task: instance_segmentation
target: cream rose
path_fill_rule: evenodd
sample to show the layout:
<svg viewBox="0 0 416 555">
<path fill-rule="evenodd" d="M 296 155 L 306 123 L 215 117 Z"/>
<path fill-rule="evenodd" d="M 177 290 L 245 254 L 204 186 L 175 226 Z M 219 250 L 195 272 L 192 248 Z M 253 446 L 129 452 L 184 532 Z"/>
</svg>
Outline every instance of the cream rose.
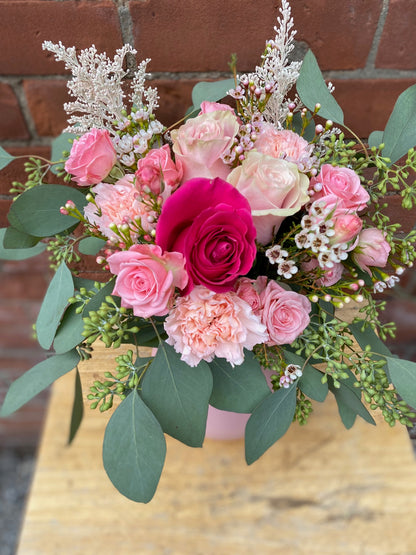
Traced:
<svg viewBox="0 0 416 555">
<path fill-rule="evenodd" d="M 253 219 L 257 232 L 257 241 L 264 245 L 269 243 L 285 218 L 294 214 L 309 200 L 308 192 L 309 180 L 304 174 L 300 173 L 297 167 L 294 163 L 272 157 L 253 150 L 249 152 L 242 165 L 234 169 L 227 177 L 227 181 L 236 187 L 247 199 L 251 207 Z"/>
</svg>

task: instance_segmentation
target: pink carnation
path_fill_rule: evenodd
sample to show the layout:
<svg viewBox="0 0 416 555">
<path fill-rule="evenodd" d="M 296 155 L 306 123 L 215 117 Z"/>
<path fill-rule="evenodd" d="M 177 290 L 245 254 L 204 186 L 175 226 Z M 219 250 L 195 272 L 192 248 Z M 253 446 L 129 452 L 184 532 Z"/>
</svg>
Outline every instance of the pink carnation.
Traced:
<svg viewBox="0 0 416 555">
<path fill-rule="evenodd" d="M 276 158 L 282 158 L 287 160 L 296 164 L 301 171 L 307 170 L 312 167 L 314 160 L 312 155 L 313 149 L 313 145 L 309 144 L 305 139 L 296 133 L 290 130 L 278 130 L 272 125 L 266 123 L 262 125 L 260 134 L 255 143 L 255 149 L 260 152 Z"/>
<path fill-rule="evenodd" d="M 308 326 L 310 322 L 309 314 L 311 310 L 311 303 L 305 296 L 292 291 L 288 291 L 282 287 L 275 281 L 270 281 L 265 290 L 261 293 L 260 298 L 263 306 L 261 320 L 266 326 L 269 336 L 268 345 L 280 345 L 292 343 L 303 331 Z"/>
<path fill-rule="evenodd" d="M 201 359 L 210 362 L 216 357 L 225 358 L 232 366 L 241 364 L 244 360 L 244 348 L 250 350 L 257 344 L 265 342 L 268 338 L 265 326 L 260 322 L 260 318 L 252 313 L 251 307 L 234 292 L 216 293 L 202 286 L 196 286 L 188 296 L 178 298 L 174 307 L 165 321 L 165 329 L 168 335 L 167 342 L 175 348 L 176 352 L 181 353 L 181 359 L 191 366 L 197 366 Z"/>
<path fill-rule="evenodd" d="M 217 111 L 230 111 L 234 116 L 235 114 L 234 109 L 230 106 L 226 104 L 216 103 L 218 102 L 203 101 L 200 106 L 200 113 L 204 114 Z"/>
<path fill-rule="evenodd" d="M 108 131 L 100 129 L 94 129 L 74 140 L 69 157 L 65 164 L 65 169 L 81 187 L 96 184 L 103 180 L 110 172 L 117 159 L 116 152 L 113 145 Z"/>
<path fill-rule="evenodd" d="M 128 250 L 114 253 L 107 259 L 111 272 L 117 276 L 113 294 L 119 296 L 123 307 L 132 308 L 135 315 L 140 317 L 147 318 L 154 316 L 162 316 L 167 314 L 173 302 L 175 287 L 182 289 L 186 286 L 188 278 L 184 266 L 183 256 L 179 253 L 162 252 L 161 248 L 155 245 L 134 245 Z"/>
<path fill-rule="evenodd" d="M 137 165 L 137 169 L 135 173 L 136 179 L 136 187 L 139 191 L 143 191 L 147 187 L 153 194 L 162 196 L 165 201 L 179 185 L 183 174 L 180 163 L 175 164 L 171 157 L 169 145 L 165 145 L 158 149 L 151 149 L 144 158 L 138 160 Z"/>
<path fill-rule="evenodd" d="M 118 226 L 125 224 L 129 224 L 137 219 L 141 220 L 143 229 L 149 233 L 156 225 L 153 223 L 154 215 L 149 212 L 148 207 L 138 200 L 139 196 L 138 192 L 133 184 L 134 175 L 126 175 L 114 184 L 100 183 L 90 190 L 95 194 L 95 203 L 88 203 L 84 209 L 84 215 L 90 223 L 98 227 L 101 233 L 110 239 L 115 236 L 114 232 L 110 229 L 110 224 L 114 223 Z M 133 231 L 131 236 L 135 237 L 136 235 Z"/>
</svg>

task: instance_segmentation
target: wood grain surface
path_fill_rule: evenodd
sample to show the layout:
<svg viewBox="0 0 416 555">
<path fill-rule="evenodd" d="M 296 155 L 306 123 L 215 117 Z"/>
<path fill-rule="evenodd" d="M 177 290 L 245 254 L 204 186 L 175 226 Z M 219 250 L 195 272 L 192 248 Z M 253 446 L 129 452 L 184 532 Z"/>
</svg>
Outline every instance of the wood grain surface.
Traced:
<svg viewBox="0 0 416 555">
<path fill-rule="evenodd" d="M 59 380 L 54 386 L 20 539 L 18 555 L 73 554 L 167 554 L 214 555 L 253 554 L 326 554 L 405 555 L 416 554 L 416 463 L 406 430 L 402 428 L 391 429 L 379 419 L 376 428 L 359 419 L 352 430 L 345 430 L 339 418 L 335 402 L 329 397 L 324 404 L 315 403 L 315 409 L 307 426 L 293 425 L 287 434 L 250 468 L 245 464 L 243 440 L 225 442 L 206 440 L 203 449 L 193 449 L 167 437 L 168 453 L 162 477 L 154 499 L 148 505 L 136 504 L 121 496 L 110 483 L 102 466 L 101 454 L 103 434 L 108 416 L 88 409 L 77 437 L 70 447 L 66 446 L 75 375 L 70 373 Z M 96 349 L 93 360 L 81 366 L 83 385 L 113 366 L 114 350 Z"/>
</svg>

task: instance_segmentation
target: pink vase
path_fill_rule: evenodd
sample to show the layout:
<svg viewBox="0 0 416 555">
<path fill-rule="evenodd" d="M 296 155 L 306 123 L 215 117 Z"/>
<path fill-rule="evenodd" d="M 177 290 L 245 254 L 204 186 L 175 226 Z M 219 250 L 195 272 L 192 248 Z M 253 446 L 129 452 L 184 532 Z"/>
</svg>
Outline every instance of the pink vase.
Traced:
<svg viewBox="0 0 416 555">
<path fill-rule="evenodd" d="M 244 437 L 245 429 L 246 424 L 251 414 L 230 412 L 217 409 L 209 405 L 205 438 L 219 440 L 227 440 L 240 439 Z"/>
</svg>

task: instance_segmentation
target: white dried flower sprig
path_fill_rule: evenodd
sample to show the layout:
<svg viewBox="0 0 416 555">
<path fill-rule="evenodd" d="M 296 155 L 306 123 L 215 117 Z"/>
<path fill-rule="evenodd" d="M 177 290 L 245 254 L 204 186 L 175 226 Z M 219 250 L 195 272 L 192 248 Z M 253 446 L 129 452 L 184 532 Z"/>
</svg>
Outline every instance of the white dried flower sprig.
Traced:
<svg viewBox="0 0 416 555">
<path fill-rule="evenodd" d="M 65 47 L 60 41 L 57 45 L 47 40 L 42 45 L 43 49 L 54 53 L 56 61 L 63 61 L 72 74 L 72 78 L 67 85 L 70 93 L 76 100 L 65 104 L 64 108 L 67 114 L 71 114 L 68 120 L 69 125 L 64 131 L 80 134 L 86 133 L 93 128 L 107 129 L 114 138 L 117 134 L 116 122 L 124 121 L 129 110 L 125 105 L 124 100 L 126 96 L 123 90 L 122 83 L 128 72 L 123 69 L 125 57 L 128 53 L 136 56 L 137 52 L 129 43 L 117 50 L 113 60 L 107 57 L 106 53 L 98 53 L 94 45 L 87 49 L 83 50 L 77 55 L 75 47 Z M 145 87 L 146 69 L 150 59 L 146 59 L 139 64 L 131 84 L 130 101 L 140 110 L 144 110 L 150 115 L 158 106 L 158 96 L 156 88 Z"/>
</svg>

